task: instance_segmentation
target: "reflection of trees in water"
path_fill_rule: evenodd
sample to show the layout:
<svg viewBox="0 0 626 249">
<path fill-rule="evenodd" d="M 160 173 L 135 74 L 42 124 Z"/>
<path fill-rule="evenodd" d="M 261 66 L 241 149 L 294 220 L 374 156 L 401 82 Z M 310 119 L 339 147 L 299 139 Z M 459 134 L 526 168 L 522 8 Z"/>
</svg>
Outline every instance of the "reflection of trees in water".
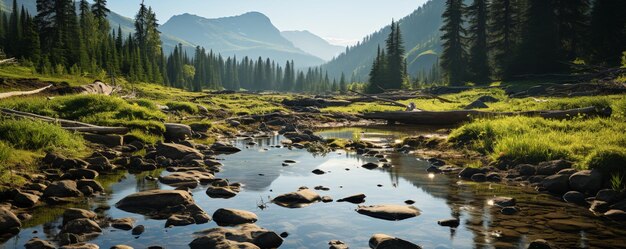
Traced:
<svg viewBox="0 0 626 249">
<path fill-rule="evenodd" d="M 392 169 L 382 169 L 389 173 L 393 183 L 399 184 L 399 178 L 404 179 L 417 188 L 421 189 L 435 198 L 445 200 L 446 205 L 450 208 L 450 218 L 461 220 L 464 213 L 466 216 L 467 226 L 480 226 L 484 224 L 483 217 L 488 217 L 491 209 L 485 205 L 485 200 L 476 195 L 473 191 L 468 191 L 461 185 L 457 184 L 457 179 L 443 175 L 436 175 L 432 179 L 426 170 L 430 165 L 425 161 L 419 161 L 412 155 L 394 153 L 387 156 L 394 166 Z M 474 235 L 473 237 L 475 248 L 481 248 L 485 247 L 485 231 L 488 231 L 488 226 L 484 229 L 469 229 Z M 453 240 L 456 234 L 457 228 L 450 228 L 450 239 Z"/>
</svg>

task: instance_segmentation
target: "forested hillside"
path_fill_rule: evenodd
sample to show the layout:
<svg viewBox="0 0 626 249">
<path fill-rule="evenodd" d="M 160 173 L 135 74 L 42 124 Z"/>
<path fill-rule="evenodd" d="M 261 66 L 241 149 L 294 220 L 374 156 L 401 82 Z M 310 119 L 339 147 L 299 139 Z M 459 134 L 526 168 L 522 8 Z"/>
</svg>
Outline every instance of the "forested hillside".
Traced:
<svg viewBox="0 0 626 249">
<path fill-rule="evenodd" d="M 438 54 L 441 50 L 440 43 L 440 33 L 439 29 L 442 23 L 441 15 L 445 6 L 445 0 L 431 0 L 419 8 L 410 15 L 398 21 L 401 30 L 404 37 L 404 42 L 407 55 L 407 65 L 409 75 L 414 76 L 421 72 L 428 72 L 437 61 Z M 351 47 L 335 59 L 324 65 L 323 68 L 327 69 L 331 77 L 338 78 L 343 73 L 349 77 L 352 75 L 354 81 L 367 81 L 371 66 L 376 56 L 377 46 L 384 46 L 385 40 L 391 32 L 391 26 L 387 26 L 363 39 L 363 41 L 356 45 Z"/>
</svg>

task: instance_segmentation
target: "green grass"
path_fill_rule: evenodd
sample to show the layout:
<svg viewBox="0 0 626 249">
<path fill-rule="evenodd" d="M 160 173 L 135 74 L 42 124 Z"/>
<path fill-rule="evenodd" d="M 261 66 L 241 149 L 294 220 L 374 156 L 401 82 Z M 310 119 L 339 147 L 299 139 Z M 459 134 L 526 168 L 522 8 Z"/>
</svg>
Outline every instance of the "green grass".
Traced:
<svg viewBox="0 0 626 249">
<path fill-rule="evenodd" d="M 72 151 L 81 151 L 85 149 L 85 143 L 81 136 L 67 131 L 56 125 L 37 121 L 25 120 L 5 120 L 0 122 L 0 139 L 12 147 L 18 149 L 36 151 L 40 150 L 51 151 L 57 150 Z"/>
<path fill-rule="evenodd" d="M 175 101 L 170 101 L 166 103 L 170 111 L 175 111 L 184 112 L 188 114 L 195 114 L 199 113 L 199 109 L 197 105 L 193 103 L 189 102 Z"/>
<path fill-rule="evenodd" d="M 549 160 L 562 158 L 574 161 L 580 169 L 594 168 L 587 158 L 600 151 L 613 148 L 626 154 L 626 134 L 622 131 L 626 131 L 626 122 L 620 118 L 599 118 L 585 119 L 579 118 L 571 120 L 550 120 L 534 117 L 506 117 L 491 120 L 487 119 L 479 120 L 464 125 L 452 131 L 449 137 L 448 142 L 458 147 L 462 147 L 482 153 L 489 156 L 495 161 L 506 161 L 518 163 L 536 163 Z"/>
<path fill-rule="evenodd" d="M 56 97 L 50 100 L 40 97 L 29 97 L 13 99 L 9 99 L 0 103 L 0 107 L 8 108 L 53 117 L 78 121 L 99 125 L 108 126 L 122 126 L 158 134 L 164 132 L 165 128 L 162 122 L 166 117 L 154 104 L 149 104 L 149 100 L 142 100 L 142 102 L 129 102 L 118 97 L 99 95 L 72 95 Z"/>
</svg>

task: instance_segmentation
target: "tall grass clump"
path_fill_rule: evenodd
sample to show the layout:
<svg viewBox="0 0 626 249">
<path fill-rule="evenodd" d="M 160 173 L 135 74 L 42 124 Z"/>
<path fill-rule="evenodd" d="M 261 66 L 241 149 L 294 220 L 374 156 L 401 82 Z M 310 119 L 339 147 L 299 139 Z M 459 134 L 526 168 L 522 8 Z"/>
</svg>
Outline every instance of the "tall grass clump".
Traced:
<svg viewBox="0 0 626 249">
<path fill-rule="evenodd" d="M 13 151 L 13 148 L 12 148 L 4 142 L 2 141 L 0 141 L 0 167 L 3 167 L 4 165 L 9 159 Z M 4 169 L 2 168 L 0 168 L 0 169 Z"/>
<path fill-rule="evenodd" d="M 168 105 L 169 110 L 174 111 L 184 112 L 190 114 L 197 114 L 199 111 L 198 107 L 194 103 L 175 101 L 171 101 L 166 103 L 167 107 Z"/>
<path fill-rule="evenodd" d="M 605 176 L 609 176 L 614 174 L 623 175 L 626 173 L 626 147 L 610 147 L 608 148 L 603 148 L 595 151 L 589 155 L 586 159 L 585 164 L 591 169 L 597 169 L 601 171 Z"/>
<path fill-rule="evenodd" d="M 35 151 L 44 150 L 49 151 L 53 150 L 76 151 L 81 151 L 85 149 L 85 144 L 83 139 L 78 135 L 69 132 L 56 125 L 37 121 L 25 120 L 5 120 L 0 122 L 0 139 L 12 147 L 18 149 Z"/>
<path fill-rule="evenodd" d="M 594 165 L 606 165 L 603 160 L 607 158 L 619 158 L 626 153 L 621 154 L 625 149 L 614 149 L 618 148 L 626 148 L 626 123 L 623 119 L 613 118 L 576 118 L 569 120 L 553 120 L 534 117 L 505 117 L 503 118 L 478 120 L 464 125 L 456 129 L 450 134 L 448 142 L 454 146 L 480 152 L 496 161 L 519 163 L 535 163 L 557 159 L 566 159 L 574 161 L 579 168 L 584 169 L 598 167 Z M 620 167 L 626 168 L 626 164 L 622 163 Z"/>
</svg>

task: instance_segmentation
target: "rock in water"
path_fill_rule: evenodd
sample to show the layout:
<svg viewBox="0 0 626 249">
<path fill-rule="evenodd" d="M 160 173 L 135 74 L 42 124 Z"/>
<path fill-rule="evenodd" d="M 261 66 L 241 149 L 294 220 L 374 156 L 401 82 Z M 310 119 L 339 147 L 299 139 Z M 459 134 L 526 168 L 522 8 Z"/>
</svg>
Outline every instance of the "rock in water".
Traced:
<svg viewBox="0 0 626 249">
<path fill-rule="evenodd" d="M 214 220 L 218 225 L 223 226 L 237 225 L 251 223 L 255 223 L 258 219 L 257 215 L 253 213 L 248 211 L 232 209 L 220 208 L 214 212 L 213 217 Z"/>
<path fill-rule="evenodd" d="M 597 170 L 584 170 L 574 174 L 570 176 L 569 180 L 569 184 L 572 189 L 580 192 L 586 194 L 594 195 L 602 188 L 603 182 L 603 177 L 602 173 Z"/>
<path fill-rule="evenodd" d="M 51 242 L 37 238 L 34 238 L 30 240 L 24 245 L 25 249 L 55 249 L 56 247 Z"/>
<path fill-rule="evenodd" d="M 371 206 L 359 206 L 356 211 L 361 214 L 376 218 L 387 220 L 395 221 L 402 220 L 410 218 L 415 217 L 421 214 L 420 210 L 413 206 L 395 205 L 375 205 Z"/>
<path fill-rule="evenodd" d="M 342 241 L 336 240 L 331 240 L 328 244 L 330 245 L 329 249 L 349 249 L 348 245 Z"/>
<path fill-rule="evenodd" d="M 454 228 L 459 226 L 460 224 L 460 220 L 457 218 L 452 218 L 450 219 L 440 220 L 436 222 L 441 226 L 452 227 Z"/>
<path fill-rule="evenodd" d="M 337 200 L 337 202 L 349 202 L 355 204 L 360 204 L 364 202 L 365 202 L 366 195 L 364 194 L 357 194 L 355 195 L 354 195 Z"/>
<path fill-rule="evenodd" d="M 71 221 L 77 219 L 86 219 L 95 220 L 97 216 L 94 212 L 87 210 L 75 208 L 67 208 L 63 214 L 63 224 L 66 224 Z"/>
<path fill-rule="evenodd" d="M 383 234 L 375 234 L 369 239 L 369 244 L 370 248 L 375 249 L 421 249 L 421 247 L 417 245 L 402 239 Z"/>
<path fill-rule="evenodd" d="M 234 229 L 218 228 L 214 228 L 195 233 L 198 237 L 192 241 L 189 245 L 191 249 L 203 249 L 207 248 L 226 249 L 231 249 L 235 248 L 240 249 L 279 248 L 283 244 L 283 239 L 274 232 L 261 228 L 253 224 L 245 224 Z"/>
<path fill-rule="evenodd" d="M 58 181 L 51 184 L 44 190 L 43 197 L 78 197 L 82 196 L 82 192 L 78 190 L 76 182 L 71 180 L 61 180 L 63 181 Z"/>
<path fill-rule="evenodd" d="M 304 207 L 321 200 L 321 197 L 315 192 L 311 190 L 307 189 L 302 189 L 298 191 L 280 195 L 273 199 L 272 202 L 276 204 L 284 207 L 293 208 L 297 208 Z"/>
<path fill-rule="evenodd" d="M 11 233 L 17 233 L 22 224 L 15 214 L 3 207 L 0 207 L 0 234 Z"/>
<path fill-rule="evenodd" d="M 157 155 L 176 160 L 182 159 L 189 155 L 193 155 L 199 158 L 204 158 L 204 155 L 194 148 L 188 147 L 184 145 L 171 143 L 162 143 L 157 146 L 156 151 Z"/>
<path fill-rule="evenodd" d="M 167 190 L 152 190 L 148 191 L 138 192 L 125 197 L 116 204 L 116 207 L 125 211 L 137 213 L 157 211 L 180 205 L 186 206 L 194 204 L 194 201 L 192 197 L 187 191 Z"/>
</svg>

